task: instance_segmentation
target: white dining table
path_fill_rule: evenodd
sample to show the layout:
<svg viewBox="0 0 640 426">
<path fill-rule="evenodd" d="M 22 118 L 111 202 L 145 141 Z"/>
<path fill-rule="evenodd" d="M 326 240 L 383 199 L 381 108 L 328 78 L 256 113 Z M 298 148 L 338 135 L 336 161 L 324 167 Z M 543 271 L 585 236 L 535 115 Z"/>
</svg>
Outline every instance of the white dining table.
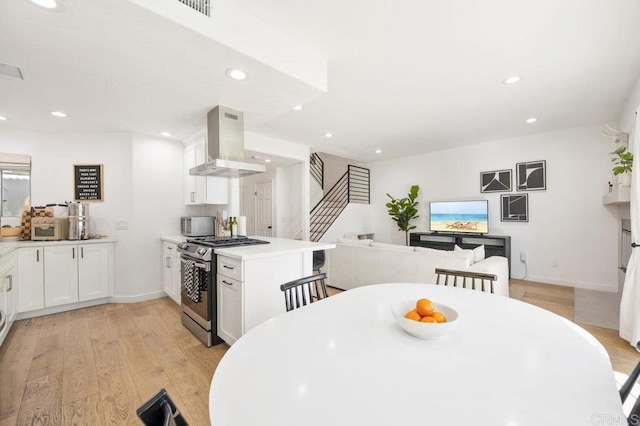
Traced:
<svg viewBox="0 0 640 426">
<path fill-rule="evenodd" d="M 473 290 L 424 284 L 393 283 L 366 286 L 350 290 L 273 318 L 250 330 L 228 350 L 215 371 L 209 394 L 210 419 L 214 426 L 361 425 L 428 425 L 549 426 L 625 424 L 610 361 L 604 348 L 594 337 L 574 323 L 544 309 L 519 301 Z M 448 334 L 435 340 L 421 340 L 409 335 L 396 324 L 390 307 L 393 303 L 424 298 L 455 308 L 459 313 L 458 325 Z"/>
</svg>

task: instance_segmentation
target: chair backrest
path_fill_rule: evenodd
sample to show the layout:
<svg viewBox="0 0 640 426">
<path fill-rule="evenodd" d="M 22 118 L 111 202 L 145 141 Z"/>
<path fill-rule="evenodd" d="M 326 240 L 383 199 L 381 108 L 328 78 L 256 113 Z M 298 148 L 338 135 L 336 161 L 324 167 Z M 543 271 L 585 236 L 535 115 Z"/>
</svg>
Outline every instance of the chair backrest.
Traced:
<svg viewBox="0 0 640 426">
<path fill-rule="evenodd" d="M 319 271 L 325 264 L 326 259 L 325 250 L 315 250 L 317 251 L 313 251 L 313 271 Z"/>
<path fill-rule="evenodd" d="M 441 285 L 459 287 L 487 292 L 494 293 L 494 283 L 497 279 L 496 274 L 488 274 L 484 273 L 436 268 L 435 272 L 437 276 L 436 283 L 437 285 Z"/>
<path fill-rule="evenodd" d="M 136 410 L 137 415 L 145 426 L 188 426 L 188 424 L 165 389 L 161 389 L 152 397 Z"/>
<path fill-rule="evenodd" d="M 627 379 L 620 388 L 619 392 L 622 403 L 624 404 L 632 390 L 637 381 L 640 376 L 640 360 L 638 363 L 630 374 Z M 635 402 L 635 403 L 628 416 L 628 424 L 636 426 L 636 425 L 640 425 L 640 397 Z M 640 351 L 640 342 L 636 342 L 636 348 Z"/>
<path fill-rule="evenodd" d="M 319 300 L 328 297 L 326 285 L 326 273 L 321 273 L 291 281 L 281 285 L 279 289 L 284 293 L 285 299 L 286 310 L 289 311 L 314 302 L 314 300 Z"/>
</svg>

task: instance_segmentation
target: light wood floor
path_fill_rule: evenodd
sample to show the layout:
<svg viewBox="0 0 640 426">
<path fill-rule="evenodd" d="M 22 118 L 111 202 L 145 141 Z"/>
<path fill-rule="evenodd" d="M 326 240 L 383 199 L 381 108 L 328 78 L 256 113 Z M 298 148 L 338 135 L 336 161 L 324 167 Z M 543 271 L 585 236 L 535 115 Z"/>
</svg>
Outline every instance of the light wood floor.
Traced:
<svg viewBox="0 0 640 426">
<path fill-rule="evenodd" d="M 16 322 L 0 350 L 0 426 L 17 424 L 82 425 L 140 424 L 135 413 L 136 408 L 162 388 L 166 389 L 191 425 L 208 425 L 208 391 L 215 368 L 229 346 L 223 344 L 208 349 L 181 325 L 179 307 L 167 298 L 133 304 L 110 304 Z M 512 280 L 510 286 L 512 297 L 541 307 L 573 320 L 574 310 L 573 288 Z M 606 348 L 611 358 L 614 369 L 628 373 L 640 357 L 629 344 L 618 337 L 617 331 L 580 324 L 597 338 Z"/>
</svg>

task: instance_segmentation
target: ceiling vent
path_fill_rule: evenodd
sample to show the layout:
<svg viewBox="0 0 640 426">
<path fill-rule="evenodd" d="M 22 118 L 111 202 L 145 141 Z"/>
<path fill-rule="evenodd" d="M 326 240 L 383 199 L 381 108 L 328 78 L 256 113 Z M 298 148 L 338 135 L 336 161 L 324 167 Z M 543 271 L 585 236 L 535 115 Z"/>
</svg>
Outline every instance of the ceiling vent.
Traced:
<svg viewBox="0 0 640 426">
<path fill-rule="evenodd" d="M 24 80 L 22 72 L 20 68 L 19 67 L 7 64 L 0 63 L 0 75 L 21 80 Z"/>
<path fill-rule="evenodd" d="M 210 4 L 211 0 L 177 0 L 181 3 L 207 16 L 210 16 Z"/>
</svg>

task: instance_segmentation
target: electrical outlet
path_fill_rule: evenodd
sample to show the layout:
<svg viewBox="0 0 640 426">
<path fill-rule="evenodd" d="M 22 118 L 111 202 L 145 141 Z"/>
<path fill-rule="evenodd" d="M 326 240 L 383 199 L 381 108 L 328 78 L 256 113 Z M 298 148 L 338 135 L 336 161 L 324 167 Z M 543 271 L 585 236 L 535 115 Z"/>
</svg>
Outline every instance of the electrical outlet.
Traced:
<svg viewBox="0 0 640 426">
<path fill-rule="evenodd" d="M 520 253 L 520 261 L 524 263 L 526 263 L 527 259 L 527 253 L 523 251 L 521 252 Z"/>
<path fill-rule="evenodd" d="M 115 226 L 117 231 L 118 230 L 126 230 L 128 229 L 128 225 L 127 221 L 116 221 Z"/>
</svg>

